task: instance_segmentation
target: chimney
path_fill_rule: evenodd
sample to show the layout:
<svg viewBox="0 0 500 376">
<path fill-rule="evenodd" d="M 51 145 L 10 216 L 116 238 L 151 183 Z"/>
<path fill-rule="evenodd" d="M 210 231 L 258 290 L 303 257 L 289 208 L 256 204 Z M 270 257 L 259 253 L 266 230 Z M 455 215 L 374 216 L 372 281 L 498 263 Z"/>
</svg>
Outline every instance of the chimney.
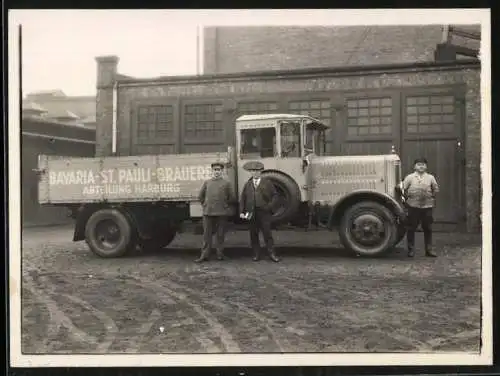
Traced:
<svg viewBox="0 0 500 376">
<path fill-rule="evenodd" d="M 117 56 L 102 56 L 96 57 L 97 65 L 97 88 L 104 87 L 113 86 L 114 82 L 116 78 L 119 59 Z"/>
<path fill-rule="evenodd" d="M 113 87 L 117 77 L 119 57 L 115 56 L 101 56 L 96 58 L 97 66 L 97 80 L 96 111 L 96 144 L 95 155 L 99 157 L 112 155 L 113 109 Z"/>
</svg>

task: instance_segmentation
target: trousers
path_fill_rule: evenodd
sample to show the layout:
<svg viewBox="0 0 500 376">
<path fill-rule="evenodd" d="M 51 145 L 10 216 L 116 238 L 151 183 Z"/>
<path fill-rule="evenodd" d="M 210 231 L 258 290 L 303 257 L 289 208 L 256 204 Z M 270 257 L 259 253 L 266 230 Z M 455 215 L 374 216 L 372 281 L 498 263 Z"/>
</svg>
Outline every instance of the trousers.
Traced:
<svg viewBox="0 0 500 376">
<path fill-rule="evenodd" d="M 262 210 L 256 209 L 251 220 L 250 221 L 249 226 L 250 240 L 252 248 L 255 252 L 259 252 L 260 248 L 259 233 L 262 232 L 266 248 L 268 252 L 273 252 L 274 246 L 274 240 L 272 235 L 271 226 L 271 221 L 272 215 L 267 212 Z"/>
<path fill-rule="evenodd" d="M 408 207 L 408 220 L 407 235 L 408 247 L 413 249 L 415 241 L 415 232 L 420 224 L 424 234 L 424 242 L 426 247 L 430 247 L 432 243 L 432 234 L 433 212 L 433 208 L 420 208 Z"/>
<path fill-rule="evenodd" d="M 211 252 L 212 245 L 212 241 L 214 233 L 216 238 L 216 248 L 218 253 L 221 253 L 224 249 L 224 244 L 225 238 L 227 217 L 223 216 L 203 216 L 203 241 L 202 252 L 207 253 Z"/>
</svg>

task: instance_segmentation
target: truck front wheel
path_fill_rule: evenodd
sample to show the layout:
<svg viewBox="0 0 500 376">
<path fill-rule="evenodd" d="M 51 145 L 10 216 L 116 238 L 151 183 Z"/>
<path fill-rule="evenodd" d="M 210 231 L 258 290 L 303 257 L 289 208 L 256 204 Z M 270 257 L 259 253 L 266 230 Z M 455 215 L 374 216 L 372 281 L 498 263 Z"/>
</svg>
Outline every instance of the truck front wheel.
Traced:
<svg viewBox="0 0 500 376">
<path fill-rule="evenodd" d="M 340 239 L 344 247 L 361 256 L 369 256 L 373 257 L 382 255 L 393 247 L 398 237 L 398 230 L 394 215 L 387 207 L 375 202 L 367 201 L 358 203 L 352 206 L 345 211 L 340 224 L 339 233 Z"/>
<path fill-rule="evenodd" d="M 123 256 L 135 247 L 134 241 L 133 228 L 126 216 L 118 210 L 114 209 L 101 209 L 91 215 L 86 224 L 85 231 L 85 237 L 86 241 L 93 253 L 104 258 L 113 258 Z"/>
</svg>

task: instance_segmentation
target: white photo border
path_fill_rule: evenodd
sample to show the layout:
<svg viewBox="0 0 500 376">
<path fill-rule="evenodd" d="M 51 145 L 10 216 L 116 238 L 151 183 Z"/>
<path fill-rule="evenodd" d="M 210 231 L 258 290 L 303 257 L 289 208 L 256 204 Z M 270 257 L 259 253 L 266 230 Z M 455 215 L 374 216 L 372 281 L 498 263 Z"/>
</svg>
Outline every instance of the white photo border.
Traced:
<svg viewBox="0 0 500 376">
<path fill-rule="evenodd" d="M 21 251 L 20 170 L 20 123 L 18 25 L 16 18 L 23 10 L 9 10 L 8 50 L 9 72 L 9 116 L 8 120 L 9 154 L 9 243 L 10 359 L 12 367 L 128 367 L 255 366 L 426 366 L 491 365 L 493 360 L 492 325 L 492 212 L 491 137 L 491 40 L 490 9 L 388 9 L 332 10 L 305 9 L 281 10 L 132 10 L 139 16 L 143 13 L 154 11 L 178 12 L 186 17 L 195 16 L 200 17 L 204 25 L 313 25 L 384 25 L 443 24 L 443 19 L 449 24 L 481 24 L 481 167 L 482 189 L 482 310 L 481 349 L 479 353 L 357 353 L 215 354 L 187 354 L 149 355 L 131 354 L 76 355 L 24 355 L 21 351 Z M 92 10 L 72 10 L 77 13 Z"/>
</svg>

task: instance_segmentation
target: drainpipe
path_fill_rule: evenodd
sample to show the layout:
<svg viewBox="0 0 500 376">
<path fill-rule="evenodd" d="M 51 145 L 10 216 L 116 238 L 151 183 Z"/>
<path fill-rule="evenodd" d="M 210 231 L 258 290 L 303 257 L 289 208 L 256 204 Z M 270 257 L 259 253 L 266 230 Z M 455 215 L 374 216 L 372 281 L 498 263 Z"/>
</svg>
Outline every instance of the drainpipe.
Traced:
<svg viewBox="0 0 500 376">
<path fill-rule="evenodd" d="M 113 95 L 112 117 L 112 154 L 114 155 L 116 154 L 117 144 L 117 117 L 118 87 L 118 83 L 119 82 L 115 81 L 113 87 L 112 95 Z"/>
</svg>

